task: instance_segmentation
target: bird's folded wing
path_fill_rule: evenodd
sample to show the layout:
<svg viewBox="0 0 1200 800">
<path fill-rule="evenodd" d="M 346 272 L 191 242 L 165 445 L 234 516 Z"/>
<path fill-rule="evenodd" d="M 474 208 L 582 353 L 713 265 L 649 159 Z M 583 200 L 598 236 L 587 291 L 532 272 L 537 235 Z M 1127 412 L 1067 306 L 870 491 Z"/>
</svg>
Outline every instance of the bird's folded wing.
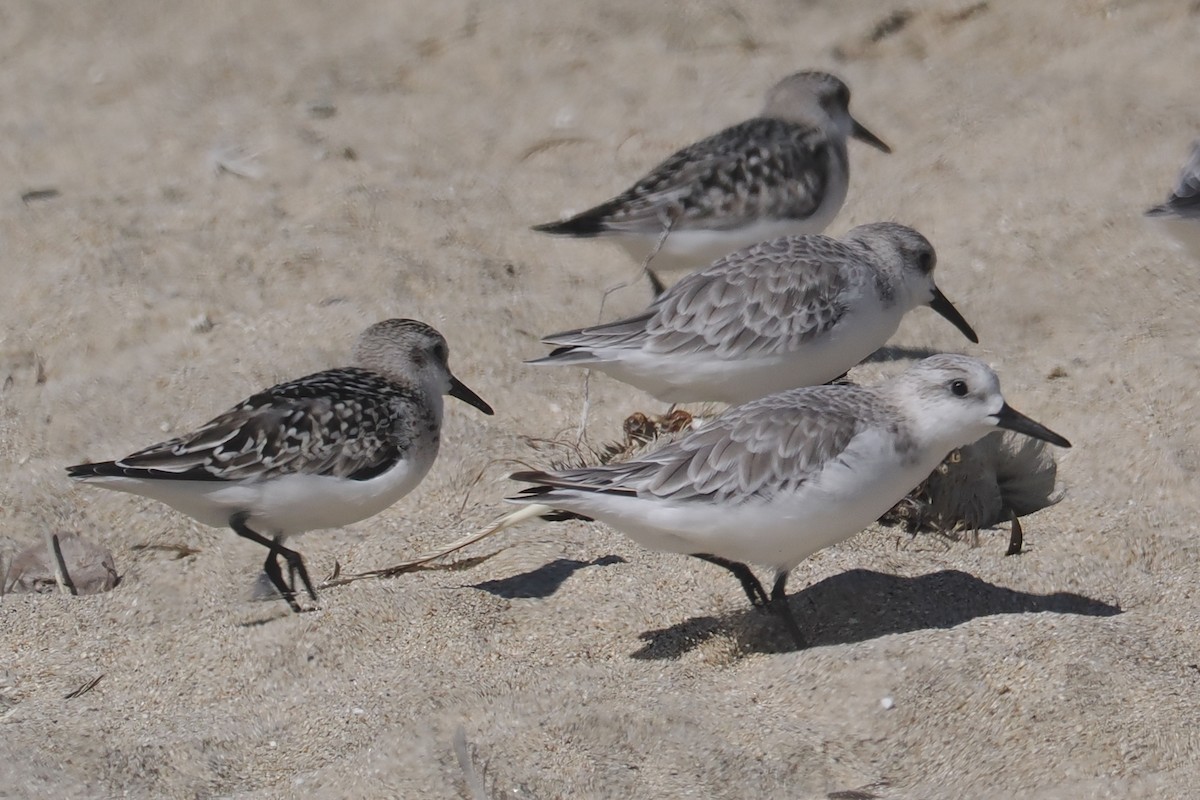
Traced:
<svg viewBox="0 0 1200 800">
<path fill-rule="evenodd" d="M 855 387 L 818 387 L 781 393 L 732 410 L 697 431 L 661 449 L 620 464 L 554 472 L 527 472 L 513 474 L 513 479 L 537 484 L 522 495 L 553 506 L 555 489 L 610 493 L 685 501 L 736 502 L 796 489 L 843 455 L 852 439 L 870 423 L 850 401 Z"/>
<path fill-rule="evenodd" d="M 755 118 L 682 149 L 658 165 L 637 183 L 612 200 L 580 215 L 600 217 L 604 227 L 612 231 L 642 232 L 659 230 L 670 221 L 672 232 L 696 228 L 715 230 L 740 227 L 765 218 L 783 219 L 808 217 L 818 209 L 833 169 L 823 134 L 778 119 Z"/>
<path fill-rule="evenodd" d="M 793 351 L 832 328 L 846 313 L 851 270 L 846 267 L 850 256 L 843 244 L 832 238 L 811 236 L 802 238 L 784 238 L 757 244 L 681 280 L 661 300 L 646 327 L 646 349 L 661 354 L 711 353 L 721 359 L 737 359 L 749 356 Z"/>
<path fill-rule="evenodd" d="M 347 369 L 323 372 L 265 390 L 208 422 L 193 433 L 147 448 L 111 463 L 121 474 L 165 479 L 210 480 L 252 480 L 299 473 L 355 479 L 367 479 L 389 468 L 400 456 L 395 437 L 391 435 L 396 398 L 394 387 L 371 372 Z"/>
</svg>

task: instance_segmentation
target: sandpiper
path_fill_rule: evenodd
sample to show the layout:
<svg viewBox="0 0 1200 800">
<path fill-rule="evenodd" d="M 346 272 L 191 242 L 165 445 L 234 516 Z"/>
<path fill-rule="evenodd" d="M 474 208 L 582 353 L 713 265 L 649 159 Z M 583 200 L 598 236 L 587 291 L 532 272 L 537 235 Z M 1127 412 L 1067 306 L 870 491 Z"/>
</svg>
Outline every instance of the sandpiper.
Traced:
<svg viewBox="0 0 1200 800">
<path fill-rule="evenodd" d="M 548 356 L 528 362 L 539 365 L 573 365 L 596 369 L 670 403 L 703 402 L 741 403 L 791 388 L 821 384 L 838 378 L 886 343 L 908 311 L 926 304 L 950 321 L 972 342 L 979 341 L 974 331 L 935 284 L 933 274 L 937 255 L 928 240 L 914 229 L 894 223 L 878 223 L 856 227 L 840 240 L 818 235 L 788 237 L 754 245 L 720 259 L 706 269 L 687 276 L 662 294 L 642 314 L 602 325 L 550 335 L 542 340 L 556 348 Z"/>
<path fill-rule="evenodd" d="M 236 533 L 269 549 L 263 570 L 294 612 L 301 609 L 295 598 L 297 575 L 311 600 L 317 597 L 300 554 L 284 545 L 286 537 L 312 530 L 340 527 L 371 517 L 394 504 L 418 485 L 437 458 L 443 411 L 443 393 L 462 400 L 491 415 L 492 408 L 450 373 L 447 342 L 438 331 L 417 320 L 391 319 L 373 325 L 360 335 L 353 352 L 354 366 L 323 371 L 263 390 L 188 434 L 146 448 L 118 460 L 67 467 L 69 476 L 85 483 L 156 499 L 212 527 L 228 526 Z M 278 558 L 289 564 L 289 582 L 283 579 Z"/>
<path fill-rule="evenodd" d="M 965 356 L 943 354 L 924 359 L 893 379 L 875 387 L 831 385 L 793 389 L 735 407 L 681 439 L 621 463 L 560 471 L 526 471 L 513 474 L 512 479 L 533 484 L 510 501 L 542 506 L 604 522 L 648 548 L 691 555 L 726 568 L 738 578 L 752 605 L 772 607 L 782 616 L 799 647 L 805 639 L 788 606 L 785 589 L 788 573 L 805 558 L 866 528 L 921 481 L 952 451 L 1002 427 L 1069 448 L 1067 439 L 1012 409 L 1001 394 L 997 376 L 984 362 Z M 747 564 L 766 566 L 774 571 L 775 582 L 769 596 Z"/>
<path fill-rule="evenodd" d="M 565 220 L 534 226 L 535 231 L 577 237 L 613 237 L 640 263 L 652 255 L 654 267 L 694 270 L 747 245 L 783 236 L 822 232 L 844 204 L 849 180 L 847 137 L 854 137 L 890 154 L 890 148 L 849 114 L 850 91 L 842 80 L 825 72 L 804 71 L 782 79 L 769 90 L 763 113 L 676 152 L 615 198 Z"/>
</svg>

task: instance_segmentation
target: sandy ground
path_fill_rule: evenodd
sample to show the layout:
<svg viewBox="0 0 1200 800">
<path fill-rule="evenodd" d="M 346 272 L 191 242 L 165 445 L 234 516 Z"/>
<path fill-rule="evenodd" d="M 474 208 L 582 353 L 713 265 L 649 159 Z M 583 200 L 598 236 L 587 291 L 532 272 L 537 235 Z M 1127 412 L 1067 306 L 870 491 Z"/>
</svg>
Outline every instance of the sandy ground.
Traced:
<svg viewBox="0 0 1200 800">
<path fill-rule="evenodd" d="M 1190 797 L 1200 773 L 1200 549 L 1196 539 L 1198 270 L 1139 216 L 1164 197 L 1199 127 L 1200 12 L 1192 0 L 923 2 L 846 2 L 430 2 L 280 3 L 12 2 L 0 5 L 0 322 L 0 551 L 7 559 L 51 531 L 75 531 L 112 549 L 124 582 L 103 596 L 9 595 L 0 600 L 0 797 L 854 797 L 931 798 Z M 541 238 L 527 227 L 610 196 L 675 148 L 754 113 L 777 77 L 811 66 L 836 70 L 853 87 L 855 115 L 896 149 L 891 157 L 854 144 L 851 194 L 831 233 L 884 218 L 915 225 L 939 248 L 939 283 L 982 336 L 975 353 L 996 365 L 1011 403 L 1075 441 L 1059 463 L 1067 500 L 1026 520 L 1027 554 L 1005 559 L 1006 531 L 984 531 L 977 545 L 874 529 L 803 563 L 792 576 L 792 602 L 815 645 L 794 653 L 728 575 L 688 558 L 644 551 L 606 528 L 581 523 L 521 527 L 464 554 L 496 556 L 466 569 L 427 571 L 328 590 L 313 614 L 247 600 L 262 550 L 142 499 L 68 484 L 64 465 L 119 455 L 197 424 L 261 386 L 345 362 L 354 336 L 377 319 L 412 315 L 445 332 L 457 374 L 499 410 L 493 419 L 450 400 L 441 458 L 421 488 L 386 513 L 349 529 L 297 540 L 314 574 L 378 568 L 473 530 L 497 513 L 514 459 L 539 460 L 522 438 L 570 433 L 580 414 L 582 376 L 522 365 L 540 352 L 537 335 L 595 320 L 601 292 L 636 271 L 616 246 Z M 628 412 L 660 405 L 601 376 L 592 381 L 592 438 L 611 438 Z M 894 342 L 913 348 L 962 349 L 966 343 L 939 317 L 923 309 L 909 317 Z M 642 307 L 642 286 L 611 297 L 607 317 Z M 186 545 L 200 552 L 182 558 L 138 545 Z M 453 747 L 459 730 L 472 766 L 464 773 Z M 866 380 L 903 365 L 864 368 Z M 100 674 L 90 693 L 63 697 Z"/>
</svg>

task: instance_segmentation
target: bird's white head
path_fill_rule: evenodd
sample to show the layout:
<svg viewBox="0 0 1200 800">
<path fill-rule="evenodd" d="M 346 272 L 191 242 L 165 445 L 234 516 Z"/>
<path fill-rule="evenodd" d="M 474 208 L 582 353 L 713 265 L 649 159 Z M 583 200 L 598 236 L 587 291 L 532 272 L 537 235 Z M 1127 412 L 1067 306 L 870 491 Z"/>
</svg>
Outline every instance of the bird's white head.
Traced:
<svg viewBox="0 0 1200 800">
<path fill-rule="evenodd" d="M 906 311 L 921 306 L 928 306 L 953 324 L 971 342 L 978 343 L 978 338 L 974 330 L 936 285 L 934 278 L 937 256 L 934 248 L 927 238 L 911 227 L 891 222 L 882 222 L 859 226 L 851 230 L 843 239 L 849 243 L 855 243 L 872 252 L 876 264 L 883 274 L 884 279 L 896 294 Z"/>
<path fill-rule="evenodd" d="M 416 387 L 434 396 L 448 394 L 470 404 L 489 415 L 494 413 L 491 407 L 476 394 L 453 376 L 448 365 L 448 346 L 444 337 L 434 328 L 420 321 L 408 319 L 389 319 L 371 325 L 359 337 L 354 347 L 353 356 L 356 366 L 376 372 L 396 383 Z"/>
<path fill-rule="evenodd" d="M 893 380 L 888 389 L 894 401 L 906 409 L 912 421 L 912 434 L 920 441 L 948 452 L 976 441 L 997 428 L 1009 429 L 1066 448 L 1072 446 L 1065 438 L 1013 409 L 1002 396 L 997 375 L 988 365 L 977 359 L 962 355 L 940 354 L 922 360 Z"/>
<path fill-rule="evenodd" d="M 853 118 L 849 112 L 850 90 L 842 80 L 828 73 L 817 71 L 803 71 L 791 75 L 779 81 L 768 91 L 762 116 L 780 119 L 820 128 L 831 122 L 843 138 L 854 137 L 886 153 L 891 153 L 890 147 Z"/>
</svg>

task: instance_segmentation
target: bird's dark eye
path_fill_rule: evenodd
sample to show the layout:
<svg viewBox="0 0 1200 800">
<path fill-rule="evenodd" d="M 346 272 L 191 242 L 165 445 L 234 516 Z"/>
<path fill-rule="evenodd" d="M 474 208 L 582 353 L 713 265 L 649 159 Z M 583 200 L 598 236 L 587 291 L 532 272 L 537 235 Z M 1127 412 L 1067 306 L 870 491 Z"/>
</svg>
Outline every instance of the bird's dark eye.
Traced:
<svg viewBox="0 0 1200 800">
<path fill-rule="evenodd" d="M 933 253 L 927 251 L 921 253 L 918 260 L 918 265 L 921 272 L 927 274 L 931 272 L 934 266 L 935 260 Z"/>
<path fill-rule="evenodd" d="M 956 396 L 963 397 L 968 394 L 968 387 L 965 381 L 961 380 L 954 380 L 950 385 L 951 392 Z"/>
<path fill-rule="evenodd" d="M 435 348 L 434 352 L 436 357 L 440 362 L 445 363 L 448 361 L 448 348 L 443 344 L 438 344 Z"/>
</svg>

